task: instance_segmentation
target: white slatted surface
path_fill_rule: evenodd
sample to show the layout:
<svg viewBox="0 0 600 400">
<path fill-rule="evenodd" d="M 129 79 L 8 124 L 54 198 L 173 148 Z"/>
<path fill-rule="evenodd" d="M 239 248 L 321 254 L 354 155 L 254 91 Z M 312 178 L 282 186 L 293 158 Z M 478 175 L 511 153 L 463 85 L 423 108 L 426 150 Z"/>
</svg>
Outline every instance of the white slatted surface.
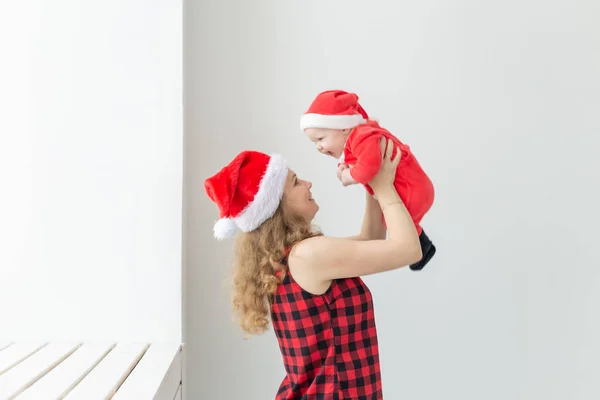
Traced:
<svg viewBox="0 0 600 400">
<path fill-rule="evenodd" d="M 50 400 L 63 399 L 65 395 L 71 391 L 92 369 L 96 367 L 114 346 L 113 343 L 105 344 L 85 343 L 63 362 L 53 369 L 33 385 L 21 395 L 17 397 L 17 400 Z"/>
<path fill-rule="evenodd" d="M 45 343 L 16 343 L 7 347 L 0 352 L 0 375 L 4 373 L 9 370 L 16 365 L 44 346 L 45 346 Z"/>
<path fill-rule="evenodd" d="M 0 376 L 0 399 L 13 399 L 71 354 L 80 345 L 71 343 L 50 343 L 42 348 L 1 375 Z"/>
<path fill-rule="evenodd" d="M 146 353 L 113 398 L 113 400 L 131 400 L 152 398 L 153 393 L 158 400 L 173 400 L 173 397 L 177 390 L 181 380 L 176 378 L 181 376 L 181 358 L 179 345 L 166 344 L 150 347 Z"/>
<path fill-rule="evenodd" d="M 109 343 L 4 343 L 0 344 L 0 400 L 110 400 L 171 400 L 181 398 L 181 344 Z"/>
<path fill-rule="evenodd" d="M 128 376 L 147 350 L 148 345 L 144 344 L 117 344 L 113 350 L 104 358 L 102 362 L 85 377 L 65 398 L 67 400 L 83 400 L 110 399 Z"/>
</svg>

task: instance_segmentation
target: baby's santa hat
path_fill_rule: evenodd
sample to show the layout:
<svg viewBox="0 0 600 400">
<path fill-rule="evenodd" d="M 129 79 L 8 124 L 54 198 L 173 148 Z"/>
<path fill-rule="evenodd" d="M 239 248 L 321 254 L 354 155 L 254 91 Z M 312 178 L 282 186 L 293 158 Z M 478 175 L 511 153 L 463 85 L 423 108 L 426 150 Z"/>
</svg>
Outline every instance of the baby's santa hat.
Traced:
<svg viewBox="0 0 600 400">
<path fill-rule="evenodd" d="M 237 228 L 244 232 L 253 231 L 274 214 L 278 207 L 282 198 L 288 173 L 287 161 L 280 155 L 269 155 L 254 151 L 244 151 L 239 154 L 226 166 L 213 176 L 205 180 L 205 190 L 210 199 L 218 206 L 220 213 L 220 219 L 214 224 L 214 235 L 218 240 L 233 237 Z"/>
<path fill-rule="evenodd" d="M 359 97 L 355 94 L 340 90 L 329 90 L 321 93 L 316 97 L 306 112 L 301 118 L 300 124 L 302 132 L 308 128 L 347 129 L 353 128 L 366 122 L 369 118 L 366 112 L 358 102 Z"/>
</svg>

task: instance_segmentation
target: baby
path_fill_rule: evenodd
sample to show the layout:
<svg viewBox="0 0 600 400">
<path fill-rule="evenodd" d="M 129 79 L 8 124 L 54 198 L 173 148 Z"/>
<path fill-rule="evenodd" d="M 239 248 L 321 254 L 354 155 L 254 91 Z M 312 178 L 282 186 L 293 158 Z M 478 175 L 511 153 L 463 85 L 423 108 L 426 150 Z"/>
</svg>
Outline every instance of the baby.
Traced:
<svg viewBox="0 0 600 400">
<path fill-rule="evenodd" d="M 423 256 L 420 261 L 410 266 L 411 270 L 421 270 L 430 260 L 436 252 L 436 248 L 419 224 L 434 202 L 434 187 L 407 145 L 403 143 L 375 121 L 369 119 L 368 115 L 358 102 L 358 95 L 339 90 L 329 90 L 319 94 L 301 118 L 301 128 L 312 142 L 316 144 L 318 151 L 339 160 L 337 175 L 344 186 L 361 183 L 372 196 L 373 192 L 368 183 L 378 173 L 381 163 L 380 137 L 391 138 L 401 150 L 401 158 L 396 174 L 394 185 L 414 221 L 421 244 Z"/>
</svg>

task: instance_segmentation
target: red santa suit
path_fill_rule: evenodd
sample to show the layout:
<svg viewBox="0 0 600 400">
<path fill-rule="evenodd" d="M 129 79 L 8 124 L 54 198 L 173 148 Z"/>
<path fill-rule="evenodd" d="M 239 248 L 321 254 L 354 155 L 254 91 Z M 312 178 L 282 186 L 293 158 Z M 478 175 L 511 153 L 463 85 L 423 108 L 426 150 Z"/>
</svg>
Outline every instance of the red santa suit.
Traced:
<svg viewBox="0 0 600 400">
<path fill-rule="evenodd" d="M 418 234 L 422 234 L 421 219 L 432 206 L 434 199 L 434 187 L 432 182 L 420 165 L 408 146 L 374 121 L 369 121 L 354 128 L 348 137 L 344 150 L 343 162 L 351 167 L 350 174 L 356 181 L 364 185 L 368 192 L 373 196 L 373 191 L 368 184 L 378 172 L 381 164 L 380 138 L 385 137 L 390 139 L 402 150 L 401 159 L 396 172 L 394 186 L 405 205 L 415 224 Z"/>
<path fill-rule="evenodd" d="M 385 137 L 391 139 L 402 152 L 402 156 L 396 172 L 394 185 L 412 218 L 418 233 L 423 251 L 423 259 L 415 265 L 411 265 L 411 269 L 416 270 L 422 269 L 436 252 L 436 248 L 424 232 L 420 224 L 422 219 L 432 206 L 435 196 L 434 185 L 422 168 L 408 145 L 403 143 L 386 129 L 381 127 L 378 122 L 369 119 L 368 115 L 358 102 L 358 95 L 339 90 L 329 90 L 318 95 L 307 111 L 301 118 L 301 129 L 314 128 L 337 129 L 352 129 L 345 144 L 341 161 L 351 167 L 350 174 L 355 180 L 365 186 L 366 190 L 373 196 L 373 191 L 368 184 L 381 168 L 381 157 L 380 138 Z"/>
</svg>

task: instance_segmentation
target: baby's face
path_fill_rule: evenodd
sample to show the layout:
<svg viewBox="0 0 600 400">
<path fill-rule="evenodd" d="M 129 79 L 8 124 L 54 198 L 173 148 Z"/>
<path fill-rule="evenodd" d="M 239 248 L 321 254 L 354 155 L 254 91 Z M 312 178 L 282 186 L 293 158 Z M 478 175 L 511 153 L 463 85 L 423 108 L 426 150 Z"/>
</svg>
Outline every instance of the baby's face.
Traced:
<svg viewBox="0 0 600 400">
<path fill-rule="evenodd" d="M 345 143 L 350 130 L 348 129 L 341 130 L 337 129 L 309 128 L 305 130 L 307 136 L 316 146 L 318 151 L 323 154 L 328 155 L 337 159 L 341 157 L 343 153 Z"/>
</svg>

